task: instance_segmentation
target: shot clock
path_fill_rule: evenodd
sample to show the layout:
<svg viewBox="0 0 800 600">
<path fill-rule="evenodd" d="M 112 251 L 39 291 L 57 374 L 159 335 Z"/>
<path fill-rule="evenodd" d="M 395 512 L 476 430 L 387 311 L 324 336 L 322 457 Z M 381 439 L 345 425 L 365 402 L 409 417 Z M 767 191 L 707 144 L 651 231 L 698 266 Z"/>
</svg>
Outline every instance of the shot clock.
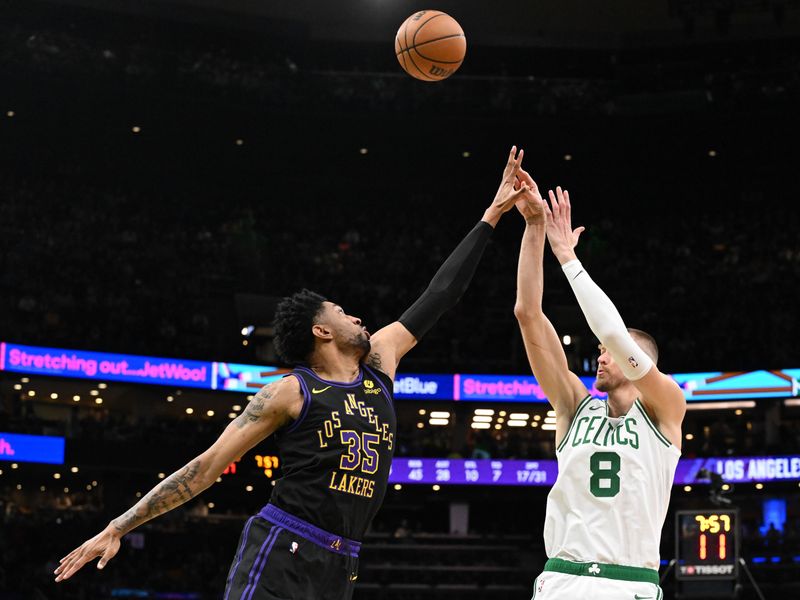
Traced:
<svg viewBox="0 0 800 600">
<path fill-rule="evenodd" d="M 676 578 L 686 580 L 735 579 L 738 573 L 739 543 L 738 510 L 707 510 L 677 511 L 676 516 Z"/>
</svg>

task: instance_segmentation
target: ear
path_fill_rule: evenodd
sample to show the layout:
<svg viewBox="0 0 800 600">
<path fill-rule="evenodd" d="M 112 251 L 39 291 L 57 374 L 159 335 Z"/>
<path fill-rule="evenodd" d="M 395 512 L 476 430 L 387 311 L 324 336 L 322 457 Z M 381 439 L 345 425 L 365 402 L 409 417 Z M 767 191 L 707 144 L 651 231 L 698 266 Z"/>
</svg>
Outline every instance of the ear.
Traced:
<svg viewBox="0 0 800 600">
<path fill-rule="evenodd" d="M 315 337 L 322 339 L 332 339 L 332 331 L 326 326 L 322 324 L 316 324 L 312 326 L 312 332 Z"/>
</svg>

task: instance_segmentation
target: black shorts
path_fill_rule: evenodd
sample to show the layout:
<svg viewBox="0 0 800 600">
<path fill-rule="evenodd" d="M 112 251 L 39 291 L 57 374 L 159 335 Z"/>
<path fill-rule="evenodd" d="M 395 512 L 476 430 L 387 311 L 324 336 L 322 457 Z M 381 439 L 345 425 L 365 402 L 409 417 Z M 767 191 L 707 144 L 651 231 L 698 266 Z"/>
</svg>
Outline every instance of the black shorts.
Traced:
<svg viewBox="0 0 800 600">
<path fill-rule="evenodd" d="M 337 552 L 322 546 L 319 541 L 309 539 L 286 527 L 286 523 L 276 524 L 258 515 L 248 520 L 243 530 L 227 580 L 223 600 L 351 600 L 358 572 L 358 553 Z"/>
</svg>

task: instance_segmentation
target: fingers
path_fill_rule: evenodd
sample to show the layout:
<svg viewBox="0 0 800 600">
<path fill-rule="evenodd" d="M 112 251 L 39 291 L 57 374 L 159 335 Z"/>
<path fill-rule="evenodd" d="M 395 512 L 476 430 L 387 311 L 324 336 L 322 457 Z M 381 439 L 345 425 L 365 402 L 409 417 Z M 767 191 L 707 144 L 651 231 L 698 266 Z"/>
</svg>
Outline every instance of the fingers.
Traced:
<svg viewBox="0 0 800 600">
<path fill-rule="evenodd" d="M 522 159 L 524 155 L 524 151 L 520 148 L 518 154 L 516 144 L 511 149 L 506 167 L 504 171 L 504 180 L 508 182 L 513 181 L 516 177 L 521 165 Z"/>
<path fill-rule="evenodd" d="M 109 560 L 114 557 L 116 553 L 116 549 L 111 545 L 109 545 L 98 562 L 97 569 L 103 569 Z"/>
</svg>

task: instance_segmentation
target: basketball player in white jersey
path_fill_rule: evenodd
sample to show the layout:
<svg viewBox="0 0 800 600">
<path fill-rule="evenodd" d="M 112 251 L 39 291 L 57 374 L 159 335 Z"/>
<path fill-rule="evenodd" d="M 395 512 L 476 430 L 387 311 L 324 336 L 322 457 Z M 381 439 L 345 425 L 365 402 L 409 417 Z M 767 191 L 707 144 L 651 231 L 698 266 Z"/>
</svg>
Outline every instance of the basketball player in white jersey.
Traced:
<svg viewBox="0 0 800 600">
<path fill-rule="evenodd" d="M 567 191 L 550 192 L 551 209 L 543 199 L 531 177 L 523 171 L 518 178 L 532 189 L 517 206 L 527 221 L 519 258 L 517 299 L 515 309 L 532 370 L 556 414 L 556 441 L 559 475 L 548 497 L 544 533 L 547 561 L 543 572 L 534 580 L 534 600 L 560 599 L 625 600 L 661 600 L 663 594 L 658 584 L 659 544 L 675 470 L 680 456 L 681 424 L 686 410 L 684 395 L 676 383 L 657 369 L 658 349 L 651 335 L 627 328 L 612 302 L 592 280 L 573 252 L 583 228 L 572 229 L 569 197 Z M 543 276 L 542 269 L 545 236 L 568 280 L 590 327 L 600 342 L 596 388 L 608 394 L 608 401 L 593 399 L 578 377 L 570 371 L 560 340 L 542 309 Z"/>
</svg>

